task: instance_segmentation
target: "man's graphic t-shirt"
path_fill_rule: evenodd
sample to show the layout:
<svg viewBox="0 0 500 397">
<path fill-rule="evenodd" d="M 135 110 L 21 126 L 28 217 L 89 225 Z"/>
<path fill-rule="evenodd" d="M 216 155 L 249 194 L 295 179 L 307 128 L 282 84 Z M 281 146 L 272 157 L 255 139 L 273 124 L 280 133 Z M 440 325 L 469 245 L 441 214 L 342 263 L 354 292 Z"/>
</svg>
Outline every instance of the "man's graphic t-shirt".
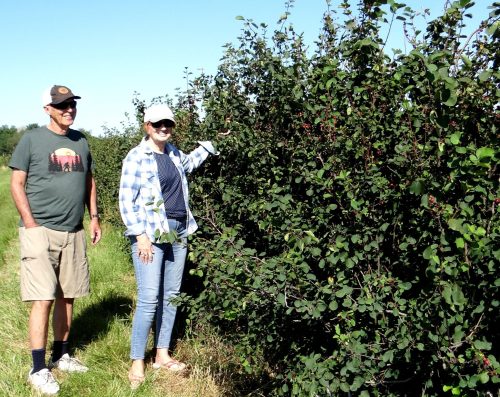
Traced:
<svg viewBox="0 0 500 397">
<path fill-rule="evenodd" d="M 56 134 L 44 126 L 24 133 L 12 156 L 9 167 L 27 172 L 26 192 L 33 216 L 39 224 L 55 230 L 70 231 L 81 229 L 85 207 L 86 187 L 86 176 L 93 166 L 87 140 L 83 134 L 78 131 L 70 129 L 66 135 Z"/>
<path fill-rule="evenodd" d="M 55 151 L 55 152 L 49 155 L 49 172 L 84 172 L 85 170 L 82 161 L 81 156 L 76 153 L 72 150 L 68 148 L 62 148 Z"/>
</svg>

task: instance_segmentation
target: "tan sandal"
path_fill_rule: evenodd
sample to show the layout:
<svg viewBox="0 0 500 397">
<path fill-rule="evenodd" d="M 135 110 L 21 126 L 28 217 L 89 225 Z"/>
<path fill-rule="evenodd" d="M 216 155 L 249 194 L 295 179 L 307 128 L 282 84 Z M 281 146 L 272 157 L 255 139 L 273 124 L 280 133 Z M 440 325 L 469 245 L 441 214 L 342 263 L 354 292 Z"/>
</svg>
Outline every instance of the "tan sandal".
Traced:
<svg viewBox="0 0 500 397">
<path fill-rule="evenodd" d="M 128 373 L 128 377 L 130 384 L 130 388 L 133 390 L 137 389 L 144 381 L 145 380 L 145 376 L 143 375 L 137 375 L 130 372 Z"/>
<path fill-rule="evenodd" d="M 180 372 L 186 369 L 187 365 L 186 364 L 174 359 L 172 359 L 164 363 L 155 363 L 152 365 L 153 369 L 166 369 L 173 372 Z"/>
</svg>

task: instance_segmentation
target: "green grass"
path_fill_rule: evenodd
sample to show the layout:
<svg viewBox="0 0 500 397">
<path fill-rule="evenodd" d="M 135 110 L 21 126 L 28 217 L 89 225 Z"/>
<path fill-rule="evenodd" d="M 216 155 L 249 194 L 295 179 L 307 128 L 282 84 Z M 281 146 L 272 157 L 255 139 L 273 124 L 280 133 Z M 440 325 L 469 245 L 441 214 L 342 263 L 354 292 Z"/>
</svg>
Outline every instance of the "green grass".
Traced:
<svg viewBox="0 0 500 397">
<path fill-rule="evenodd" d="M 91 295 L 76 301 L 70 344 L 73 354 L 89 366 L 91 370 L 84 374 L 69 375 L 54 371 L 55 375 L 61 385 L 60 397 L 106 396 L 191 397 L 214 397 L 231 394 L 225 380 L 231 377 L 212 372 L 211 367 L 215 360 L 227 360 L 227 351 L 215 335 L 209 346 L 203 345 L 198 341 L 186 338 L 177 344 L 175 356 L 191 364 L 191 372 L 186 376 L 156 372 L 147 367 L 147 381 L 137 391 L 131 391 L 127 380 L 130 334 L 135 295 L 135 282 L 127 245 L 120 231 L 108 225 L 103 225 L 103 238 L 97 246 L 89 246 L 88 253 L 91 272 Z M 27 324 L 29 305 L 19 301 L 19 250 L 17 238 L 17 213 L 10 198 L 9 187 L 10 170 L 0 168 L 0 215 L 3 224 L 0 230 L 0 247 L 2 254 L 0 265 L 0 288 L 2 299 L 0 310 L 0 396 L 31 396 L 32 392 L 26 380 L 31 364 L 31 358 L 27 336 Z M 53 337 L 49 334 L 49 348 Z"/>
<path fill-rule="evenodd" d="M 2 225 L 0 228 L 0 268 L 3 264 L 4 260 L 4 255 L 11 240 L 17 236 L 17 224 L 19 219 L 12 200 L 10 192 L 10 176 L 11 172 L 6 166 L 0 166 L 0 218 Z"/>
</svg>

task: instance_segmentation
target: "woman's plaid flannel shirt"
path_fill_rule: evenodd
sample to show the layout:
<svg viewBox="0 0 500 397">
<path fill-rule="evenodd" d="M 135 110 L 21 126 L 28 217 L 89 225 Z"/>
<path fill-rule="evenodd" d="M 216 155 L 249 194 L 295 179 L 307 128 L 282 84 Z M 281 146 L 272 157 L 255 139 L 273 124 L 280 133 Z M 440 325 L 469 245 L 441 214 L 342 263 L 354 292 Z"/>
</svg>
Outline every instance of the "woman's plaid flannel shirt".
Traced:
<svg viewBox="0 0 500 397">
<path fill-rule="evenodd" d="M 169 229 L 164 206 L 156 204 L 162 199 L 162 195 L 157 166 L 152 149 L 144 138 L 141 143 L 129 152 L 123 162 L 119 193 L 119 206 L 122 219 L 126 227 L 125 236 L 136 236 L 146 233 L 151 241 L 155 242 L 158 238 L 160 233 L 168 233 Z M 197 224 L 189 208 L 188 201 L 189 194 L 186 174 L 201 165 L 213 148 L 210 142 L 200 142 L 200 146 L 187 155 L 168 142 L 165 149 L 181 176 L 183 194 L 188 216 L 187 230 L 189 235 L 197 229 Z"/>
</svg>

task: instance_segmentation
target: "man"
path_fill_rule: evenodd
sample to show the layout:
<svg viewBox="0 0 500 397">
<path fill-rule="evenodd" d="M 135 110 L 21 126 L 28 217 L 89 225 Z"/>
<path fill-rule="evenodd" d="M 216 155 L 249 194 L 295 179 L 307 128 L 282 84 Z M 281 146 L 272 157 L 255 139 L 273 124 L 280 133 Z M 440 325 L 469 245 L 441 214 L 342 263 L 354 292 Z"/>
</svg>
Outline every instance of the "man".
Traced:
<svg viewBox="0 0 500 397">
<path fill-rule="evenodd" d="M 101 232 L 97 207 L 97 196 L 95 183 L 92 173 L 93 164 L 87 140 L 83 134 L 70 128 L 76 116 L 77 97 L 67 86 L 53 85 L 43 95 L 43 109 L 50 118 L 48 126 L 28 131 L 23 135 L 12 156 L 9 166 L 12 170 L 11 185 L 12 196 L 21 218 L 19 232 L 21 256 L 21 299 L 32 303 L 29 319 L 29 337 L 33 363 L 28 379 L 33 388 L 44 394 L 57 394 L 59 386 L 49 369 L 55 368 L 70 372 L 84 372 L 88 370 L 82 363 L 68 354 L 68 340 L 72 318 L 74 299 L 88 294 L 90 289 L 83 218 L 86 206 L 90 215 L 90 237 L 93 245 L 101 239 Z M 45 359 L 50 312 L 53 306 L 52 324 L 54 339 L 51 358 L 47 366 Z"/>
</svg>

